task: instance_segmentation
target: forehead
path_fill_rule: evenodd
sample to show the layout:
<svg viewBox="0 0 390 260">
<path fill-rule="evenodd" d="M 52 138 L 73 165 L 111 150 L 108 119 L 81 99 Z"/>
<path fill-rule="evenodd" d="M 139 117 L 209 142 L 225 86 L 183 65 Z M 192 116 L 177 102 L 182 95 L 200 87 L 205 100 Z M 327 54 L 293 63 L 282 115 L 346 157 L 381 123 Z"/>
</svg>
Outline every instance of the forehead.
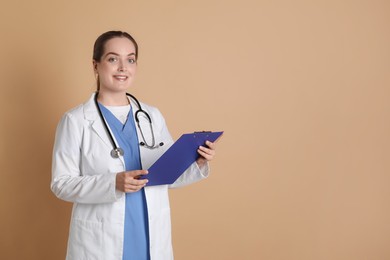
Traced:
<svg viewBox="0 0 390 260">
<path fill-rule="evenodd" d="M 118 37 L 108 40 L 105 44 L 104 49 L 104 53 L 107 53 L 112 52 L 124 55 L 129 55 L 127 54 L 134 53 L 135 55 L 135 47 L 132 41 L 125 37 Z"/>
</svg>

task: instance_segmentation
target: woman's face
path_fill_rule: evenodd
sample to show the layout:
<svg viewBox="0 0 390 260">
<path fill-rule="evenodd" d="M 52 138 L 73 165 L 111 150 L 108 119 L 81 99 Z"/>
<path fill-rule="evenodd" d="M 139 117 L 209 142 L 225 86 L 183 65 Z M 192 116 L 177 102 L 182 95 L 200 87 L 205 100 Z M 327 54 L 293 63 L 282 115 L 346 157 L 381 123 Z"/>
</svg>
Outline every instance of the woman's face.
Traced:
<svg viewBox="0 0 390 260">
<path fill-rule="evenodd" d="M 100 62 L 93 61 L 95 73 L 98 73 L 100 84 L 100 91 L 111 92 L 126 92 L 133 82 L 136 70 L 136 56 L 134 44 L 128 39 L 124 37 L 111 38 L 106 42 L 103 55 L 102 56 Z"/>
</svg>

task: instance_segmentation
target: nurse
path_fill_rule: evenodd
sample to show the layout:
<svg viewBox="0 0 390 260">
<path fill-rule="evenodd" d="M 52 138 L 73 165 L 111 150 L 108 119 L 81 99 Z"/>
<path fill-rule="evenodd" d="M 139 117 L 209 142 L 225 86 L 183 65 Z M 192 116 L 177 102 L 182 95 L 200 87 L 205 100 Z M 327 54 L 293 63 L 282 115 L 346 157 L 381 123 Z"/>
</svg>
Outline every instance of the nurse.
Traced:
<svg viewBox="0 0 390 260">
<path fill-rule="evenodd" d="M 199 158 L 172 185 L 146 186 L 147 180 L 147 169 L 174 143 L 169 133 L 163 117 L 157 108 L 139 102 L 150 117 L 153 128 L 153 132 L 145 115 L 141 115 L 139 128 L 135 122 L 135 111 L 139 109 L 138 104 L 125 93 L 133 83 L 137 68 L 138 46 L 133 37 L 126 32 L 116 31 L 109 31 L 98 37 L 94 45 L 93 54 L 93 67 L 97 81 L 97 92 L 92 94 L 89 100 L 65 113 L 58 125 L 54 144 L 51 187 L 54 194 L 59 198 L 73 203 L 66 259 L 139 260 L 164 260 L 173 259 L 173 252 L 171 242 L 171 226 L 168 188 L 184 186 L 206 178 L 209 173 L 208 163 L 215 155 L 216 143 L 206 142 L 206 147 L 199 147 Z M 110 134 L 114 140 L 115 145 L 123 150 L 119 158 L 111 155 L 113 146 Z M 154 138 L 159 144 L 152 148 L 142 142 L 150 143 Z M 104 120 L 108 126 L 110 133 L 105 129 Z M 139 175 L 146 175 L 146 179 L 139 179 Z M 104 122 L 99 115 L 100 109 Z"/>
</svg>

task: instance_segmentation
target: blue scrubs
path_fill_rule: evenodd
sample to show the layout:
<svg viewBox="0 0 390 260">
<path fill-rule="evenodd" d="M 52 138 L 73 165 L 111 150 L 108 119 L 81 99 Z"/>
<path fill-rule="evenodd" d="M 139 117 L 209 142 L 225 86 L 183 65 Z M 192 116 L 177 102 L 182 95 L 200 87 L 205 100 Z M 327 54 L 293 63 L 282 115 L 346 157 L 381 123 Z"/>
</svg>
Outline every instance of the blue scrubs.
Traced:
<svg viewBox="0 0 390 260">
<path fill-rule="evenodd" d="M 124 228 L 123 260 L 150 260 L 148 223 L 147 206 L 144 188 L 139 191 L 134 193 L 126 193 L 125 221 Z M 141 169 L 141 163 L 139 149 L 139 144 L 134 121 L 132 117 L 123 124 L 106 108 L 103 105 L 99 104 L 101 111 L 117 141 L 117 145 L 124 150 L 124 158 L 126 171 L 137 170 Z M 132 115 L 132 110 L 130 110 L 129 115 Z"/>
</svg>

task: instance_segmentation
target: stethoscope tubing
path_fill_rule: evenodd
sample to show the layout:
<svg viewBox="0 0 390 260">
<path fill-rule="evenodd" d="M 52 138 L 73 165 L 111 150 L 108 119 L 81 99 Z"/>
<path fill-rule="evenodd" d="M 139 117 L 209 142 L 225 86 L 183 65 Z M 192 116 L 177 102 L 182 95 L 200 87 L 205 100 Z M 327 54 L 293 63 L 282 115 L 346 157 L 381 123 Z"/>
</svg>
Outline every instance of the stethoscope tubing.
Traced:
<svg viewBox="0 0 390 260">
<path fill-rule="evenodd" d="M 138 109 L 135 113 L 135 120 L 140 131 L 143 141 L 144 142 L 140 142 L 140 145 L 152 149 L 159 147 L 164 145 L 165 144 L 161 141 L 157 147 L 155 144 L 155 139 L 154 134 L 151 117 L 150 116 L 146 111 L 142 109 L 141 105 L 137 98 L 132 95 L 126 92 L 126 96 L 128 96 L 132 99 L 134 100 L 138 107 Z M 119 158 L 119 156 L 124 156 L 124 150 L 117 146 L 112 134 L 111 133 L 102 113 L 97 100 L 99 92 L 96 92 L 94 99 L 98 112 L 99 116 L 101 119 L 105 128 L 107 134 L 113 147 L 113 149 L 111 152 L 111 156 L 114 158 Z M 142 130 L 140 126 L 139 119 L 139 113 L 143 113 L 147 118 L 149 122 L 150 128 L 152 135 L 152 144 L 148 145 L 146 141 Z"/>
</svg>

